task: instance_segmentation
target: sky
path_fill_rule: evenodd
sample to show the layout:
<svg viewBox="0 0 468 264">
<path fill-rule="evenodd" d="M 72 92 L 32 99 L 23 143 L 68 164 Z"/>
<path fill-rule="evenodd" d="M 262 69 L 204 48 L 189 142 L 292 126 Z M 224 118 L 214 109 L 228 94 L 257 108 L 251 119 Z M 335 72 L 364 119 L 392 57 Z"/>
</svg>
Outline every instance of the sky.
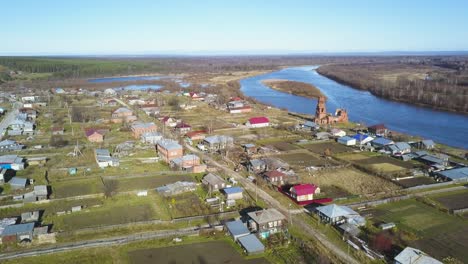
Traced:
<svg viewBox="0 0 468 264">
<path fill-rule="evenodd" d="M 84 0 L 74 1 L 52 0 L 2 0 L 0 7 L 0 55 L 62 55 L 187 54 L 276 54 L 404 51 L 468 51 L 468 0 L 424 1 L 410 0 L 344 0 L 340 1 L 286 0 L 281 1 L 241 0 L 226 1 L 220 0 L 174 1 L 142 0 Z"/>
</svg>

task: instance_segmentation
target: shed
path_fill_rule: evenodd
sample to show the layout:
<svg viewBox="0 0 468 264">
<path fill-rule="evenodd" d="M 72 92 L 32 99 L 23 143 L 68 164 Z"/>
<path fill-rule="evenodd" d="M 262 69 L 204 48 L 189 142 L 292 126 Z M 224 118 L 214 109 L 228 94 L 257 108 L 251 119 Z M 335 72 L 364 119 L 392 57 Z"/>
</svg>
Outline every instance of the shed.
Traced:
<svg viewBox="0 0 468 264">
<path fill-rule="evenodd" d="M 225 195 L 227 200 L 238 200 L 243 198 L 243 189 L 240 187 L 229 187 L 231 188 L 227 188 L 223 189 L 223 191 Z"/>
<path fill-rule="evenodd" d="M 253 234 L 249 234 L 238 239 L 239 243 L 246 252 L 249 255 L 261 253 L 265 251 L 265 247 L 264 246 L 258 238 Z"/>
<path fill-rule="evenodd" d="M 28 179 L 17 177 L 13 177 L 9 182 L 11 188 L 15 190 L 22 189 L 26 188 L 26 187 L 28 180 Z"/>
<path fill-rule="evenodd" d="M 233 237 L 234 241 L 237 241 L 238 239 L 239 238 L 250 234 L 249 230 L 247 228 L 241 220 L 235 220 L 237 221 L 233 221 L 227 222 L 225 223 L 227 230 L 232 237 Z"/>
<path fill-rule="evenodd" d="M 37 222 L 39 220 L 40 212 L 38 211 L 34 211 L 30 212 L 26 212 L 21 214 L 21 223 Z"/>
<path fill-rule="evenodd" d="M 349 146 L 356 145 L 356 139 L 348 136 L 345 136 L 338 138 L 337 142 L 344 145 Z"/>
<path fill-rule="evenodd" d="M 3 243 L 14 242 L 20 242 L 24 240 L 28 240 L 32 242 L 33 236 L 34 223 L 24 223 L 26 224 L 10 225 L 5 227 L 2 234 L 2 241 Z"/>
</svg>

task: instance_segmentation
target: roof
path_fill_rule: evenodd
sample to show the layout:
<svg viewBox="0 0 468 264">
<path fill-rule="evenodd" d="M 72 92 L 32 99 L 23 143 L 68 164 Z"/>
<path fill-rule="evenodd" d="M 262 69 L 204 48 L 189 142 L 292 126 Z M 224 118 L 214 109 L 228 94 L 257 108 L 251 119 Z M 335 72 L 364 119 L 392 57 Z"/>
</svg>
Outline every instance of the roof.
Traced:
<svg viewBox="0 0 468 264">
<path fill-rule="evenodd" d="M 377 129 L 375 130 L 380 129 L 386 129 L 386 126 L 383 124 L 378 124 L 374 125 L 367 127 L 371 129 Z"/>
<path fill-rule="evenodd" d="M 256 146 L 257 145 L 250 143 L 246 143 L 248 144 L 244 144 L 243 147 L 248 148 L 252 148 Z"/>
<path fill-rule="evenodd" d="M 33 232 L 34 227 L 34 223 L 25 223 L 27 224 L 10 225 L 5 227 L 5 228 L 3 231 L 2 236 L 6 236 L 19 234 L 24 233 Z"/>
<path fill-rule="evenodd" d="M 312 121 L 306 121 L 304 124 L 304 126 L 309 127 L 319 127 L 319 125 Z"/>
<path fill-rule="evenodd" d="M 121 107 L 117 109 L 112 113 L 119 113 L 132 112 L 130 109 L 123 107 Z"/>
<path fill-rule="evenodd" d="M 0 141 L 0 147 L 3 146 L 7 146 L 17 144 L 17 142 L 13 140 L 5 139 L 7 140 Z"/>
<path fill-rule="evenodd" d="M 9 180 L 10 185 L 25 186 L 26 186 L 27 180 L 28 179 L 17 177 L 12 177 L 10 181 Z"/>
<path fill-rule="evenodd" d="M 53 127 L 52 130 L 53 131 L 55 132 L 64 130 L 64 128 L 62 127 Z"/>
<path fill-rule="evenodd" d="M 239 242 L 245 250 L 249 253 L 261 252 L 265 250 L 265 248 L 263 244 L 261 242 L 255 235 L 251 234 L 238 238 Z"/>
<path fill-rule="evenodd" d="M 231 187 L 229 188 L 224 188 L 223 190 L 226 194 L 230 194 L 241 193 L 243 192 L 243 189 L 240 187 Z"/>
<path fill-rule="evenodd" d="M 110 153 L 108 149 L 95 149 L 95 152 L 97 156 L 109 156 L 110 158 Z"/>
<path fill-rule="evenodd" d="M 175 127 L 176 128 L 191 128 L 191 126 L 187 124 L 182 122 L 182 123 L 177 124 Z"/>
<path fill-rule="evenodd" d="M 248 216 L 256 222 L 260 224 L 278 220 L 282 220 L 286 219 L 284 215 L 280 213 L 277 209 L 273 208 L 269 208 L 271 209 L 266 209 L 248 213 Z"/>
<path fill-rule="evenodd" d="M 218 175 L 211 173 L 209 173 L 203 177 L 202 181 L 212 185 L 216 185 L 217 184 L 219 185 L 225 183 L 224 179 L 223 179 Z"/>
<path fill-rule="evenodd" d="M 146 132 L 141 135 L 144 137 L 162 137 L 162 134 L 158 132 L 154 131 L 150 132 Z"/>
<path fill-rule="evenodd" d="M 182 149 L 183 147 L 175 141 L 171 140 L 161 140 L 157 142 L 158 146 L 159 146 L 167 150 L 169 150 Z"/>
<path fill-rule="evenodd" d="M 346 206 L 342 206 L 334 204 L 329 204 L 331 205 L 322 206 L 318 207 L 317 210 L 318 211 L 328 217 L 331 218 L 341 217 L 349 215 L 357 215 L 357 213 L 350 208 Z"/>
<path fill-rule="evenodd" d="M 394 259 L 396 261 L 403 264 L 441 264 L 443 263 L 431 257 L 425 253 L 418 249 L 417 249 L 410 247 L 406 247 L 403 251 L 398 254 Z"/>
<path fill-rule="evenodd" d="M 92 128 L 88 129 L 86 129 L 85 132 L 86 136 L 88 137 L 96 133 L 102 135 L 103 135 L 99 130 Z"/>
<path fill-rule="evenodd" d="M 47 186 L 45 185 L 35 185 L 34 188 L 34 193 L 37 195 L 48 195 L 48 193 Z"/>
<path fill-rule="evenodd" d="M 266 117 L 252 117 L 254 118 L 250 118 L 249 121 L 250 124 L 258 124 L 269 123 L 269 119 Z"/>
<path fill-rule="evenodd" d="M 435 144 L 433 140 L 422 140 L 421 143 L 426 146 L 434 146 Z"/>
<path fill-rule="evenodd" d="M 18 160 L 20 158 L 16 155 L 2 155 L 4 156 L 0 156 L 0 164 L 10 164 L 20 162 L 22 162 Z M 20 159 L 22 160 L 22 158 Z"/>
<path fill-rule="evenodd" d="M 206 134 L 207 132 L 203 130 L 198 130 L 200 131 L 192 131 L 185 134 L 185 136 L 189 137 L 193 137 L 193 136 Z"/>
<path fill-rule="evenodd" d="M 458 168 L 442 171 L 437 173 L 447 178 L 449 178 L 452 180 L 468 179 L 468 167 L 460 167 L 462 168 Z"/>
<path fill-rule="evenodd" d="M 395 145 L 398 149 L 403 150 L 407 149 L 411 149 L 411 146 L 406 142 L 396 142 Z"/>
<path fill-rule="evenodd" d="M 180 164 L 184 161 L 190 161 L 199 160 L 201 159 L 197 156 L 193 154 L 187 154 L 189 155 L 185 155 L 181 157 L 173 159 L 172 162 L 176 164 Z"/>
<path fill-rule="evenodd" d="M 234 236 L 239 236 L 251 234 L 247 228 L 241 220 L 231 221 L 226 223 L 226 227 L 230 233 Z"/>
<path fill-rule="evenodd" d="M 314 194 L 316 191 L 318 187 L 318 186 L 311 184 L 300 184 L 292 187 L 297 195 L 303 195 Z"/>
<path fill-rule="evenodd" d="M 355 138 L 347 136 L 342 136 L 344 137 L 341 137 L 337 140 L 342 141 L 346 141 L 347 142 L 348 141 L 355 140 Z"/>
<path fill-rule="evenodd" d="M 389 139 L 381 137 L 377 137 L 379 138 L 375 138 L 372 142 L 372 143 L 380 145 L 389 145 L 393 143 L 393 141 Z"/>
<path fill-rule="evenodd" d="M 151 122 L 145 123 L 140 122 L 137 122 L 133 123 L 131 127 L 133 128 L 131 129 L 143 129 L 156 128 L 156 127 L 155 123 Z"/>
<path fill-rule="evenodd" d="M 222 135 L 216 135 L 208 137 L 207 137 L 203 140 L 210 144 L 227 143 L 231 143 L 233 142 L 233 138 L 228 136 Z"/>
</svg>

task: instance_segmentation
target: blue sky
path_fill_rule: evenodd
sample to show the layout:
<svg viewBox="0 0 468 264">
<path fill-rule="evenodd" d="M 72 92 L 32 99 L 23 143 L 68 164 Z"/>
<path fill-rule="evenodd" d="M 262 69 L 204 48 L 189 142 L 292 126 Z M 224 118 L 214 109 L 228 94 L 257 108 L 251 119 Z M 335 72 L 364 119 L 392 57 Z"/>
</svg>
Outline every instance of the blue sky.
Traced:
<svg viewBox="0 0 468 264">
<path fill-rule="evenodd" d="M 130 1 L 110 0 L 82 0 L 78 1 L 46 0 L 16 0 L 3 2 L 0 6 L 0 54 L 132 54 L 257 53 L 338 52 L 410 51 L 439 51 L 468 50 L 468 1 L 421 1 L 417 0 L 369 1 L 360 0 L 326 1 L 299 0 L 269 1 L 252 0 L 220 1 L 180 1 L 134 0 Z"/>
</svg>

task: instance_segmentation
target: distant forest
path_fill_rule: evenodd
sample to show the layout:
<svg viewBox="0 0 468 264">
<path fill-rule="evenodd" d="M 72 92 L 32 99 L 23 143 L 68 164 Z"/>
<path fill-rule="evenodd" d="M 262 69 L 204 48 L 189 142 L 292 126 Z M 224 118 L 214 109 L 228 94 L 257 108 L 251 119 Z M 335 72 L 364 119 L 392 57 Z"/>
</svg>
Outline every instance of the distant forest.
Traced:
<svg viewBox="0 0 468 264">
<path fill-rule="evenodd" d="M 454 60 L 446 61 L 429 59 L 431 60 L 415 59 L 417 60 L 406 60 L 399 63 L 361 63 L 339 64 L 324 65 L 318 69 L 319 73 L 338 82 L 345 84 L 358 89 L 367 90 L 378 97 L 445 110 L 463 113 L 468 113 L 468 59 Z"/>
</svg>

